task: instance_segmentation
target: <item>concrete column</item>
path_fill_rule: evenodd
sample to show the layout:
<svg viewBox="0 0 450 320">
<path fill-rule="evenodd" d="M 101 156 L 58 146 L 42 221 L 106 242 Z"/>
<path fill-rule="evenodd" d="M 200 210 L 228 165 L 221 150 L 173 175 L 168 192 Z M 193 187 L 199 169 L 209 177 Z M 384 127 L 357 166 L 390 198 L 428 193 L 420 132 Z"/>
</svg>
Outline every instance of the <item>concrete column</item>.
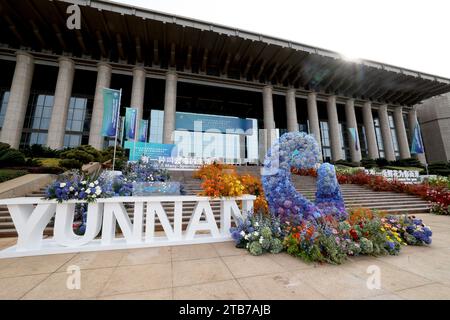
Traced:
<svg viewBox="0 0 450 320">
<path fill-rule="evenodd" d="M 342 160 L 342 148 L 340 134 L 338 117 L 336 103 L 336 96 L 333 95 L 328 98 L 327 106 L 328 120 L 331 147 L 332 161 Z"/>
<path fill-rule="evenodd" d="M 262 92 L 263 98 L 263 111 L 264 129 L 260 130 L 259 135 L 259 158 L 261 163 L 263 163 L 265 155 L 271 147 L 273 142 L 276 140 L 275 124 L 274 120 L 273 103 L 273 99 L 272 95 L 273 91 L 273 86 L 268 85 L 263 88 Z"/>
<path fill-rule="evenodd" d="M 399 147 L 400 157 L 402 159 L 406 159 L 411 157 L 405 126 L 403 116 L 403 108 L 401 107 L 396 107 L 394 113 L 394 119 Z"/>
<path fill-rule="evenodd" d="M 27 108 L 34 71 L 34 57 L 25 52 L 19 51 L 16 54 L 16 63 L 15 70 L 11 87 L 9 100 L 1 133 L 0 140 L 1 142 L 8 143 L 13 148 L 18 148 L 19 146 Z"/>
<path fill-rule="evenodd" d="M 112 70 L 111 65 L 104 63 L 99 63 L 97 66 L 98 73 L 94 100 L 92 116 L 90 129 L 89 142 L 90 145 L 97 149 L 102 149 L 104 145 L 104 138 L 101 134 L 103 117 L 104 106 L 103 91 L 104 88 L 109 88 L 111 80 Z"/>
<path fill-rule="evenodd" d="M 312 134 L 315 138 L 319 146 L 319 147 L 321 151 L 321 134 L 318 115 L 317 101 L 317 97 L 315 92 L 312 92 L 308 94 L 307 98 L 307 102 L 309 129 L 310 134 Z M 322 158 L 322 153 L 321 156 Z"/>
<path fill-rule="evenodd" d="M 165 99 L 164 114 L 163 139 L 163 143 L 168 144 L 173 144 L 173 135 L 175 130 L 176 112 L 177 85 L 177 75 L 174 71 L 170 71 L 166 73 Z"/>
<path fill-rule="evenodd" d="M 290 89 L 287 91 L 286 98 L 286 106 L 287 124 L 287 128 L 288 132 L 294 132 L 299 130 L 297 116 L 296 103 L 295 98 L 296 94 L 296 90 L 294 89 Z"/>
<path fill-rule="evenodd" d="M 143 67 L 137 67 L 133 69 L 133 80 L 131 96 L 131 101 L 130 106 L 137 109 L 137 128 L 136 132 L 139 132 L 139 120 L 143 119 L 143 114 L 144 100 L 145 90 L 146 72 Z"/>
<path fill-rule="evenodd" d="M 64 137 L 65 133 L 70 100 L 72 92 L 73 81 L 74 77 L 75 67 L 73 60 L 62 56 L 59 60 L 59 71 L 56 85 L 54 101 L 52 112 L 51 121 L 49 126 L 47 142 L 47 147 L 54 149 L 62 149 L 64 146 Z"/>
<path fill-rule="evenodd" d="M 376 137 L 373 118 L 372 113 L 372 106 L 371 102 L 365 102 L 363 106 L 363 119 L 367 143 L 368 153 L 368 159 L 375 159 L 379 158 L 379 152 Z"/>
<path fill-rule="evenodd" d="M 388 161 L 392 161 L 396 160 L 392 139 L 389 123 L 389 121 L 387 109 L 387 105 L 382 105 L 381 107 L 380 105 L 378 112 L 380 124 L 381 134 L 382 134 L 383 142 L 385 157 Z"/>
<path fill-rule="evenodd" d="M 418 124 L 417 116 L 417 112 L 415 107 L 408 112 L 408 120 L 409 130 L 411 142 L 413 141 L 414 132 L 416 124 Z M 422 154 L 416 154 L 412 155 L 415 156 L 422 164 L 426 164 L 427 162 L 426 158 L 424 153 Z"/>
<path fill-rule="evenodd" d="M 268 148 L 270 148 L 275 140 L 275 126 L 273 106 L 273 86 L 265 86 L 263 89 L 263 106 L 264 128 L 266 129 L 267 143 Z"/>
<path fill-rule="evenodd" d="M 356 117 L 355 113 L 354 100 L 349 98 L 346 102 L 345 109 L 347 128 L 347 129 L 351 128 L 355 128 L 356 132 L 357 140 L 357 149 L 356 147 L 350 132 L 348 132 L 349 140 L 349 146 L 351 157 L 351 161 L 357 163 L 361 162 L 361 152 L 359 140 L 358 129 Z"/>
<path fill-rule="evenodd" d="M 241 160 L 242 164 L 243 163 L 246 157 L 246 136 L 244 135 L 239 135 L 239 140 L 240 152 L 239 156 Z"/>
</svg>

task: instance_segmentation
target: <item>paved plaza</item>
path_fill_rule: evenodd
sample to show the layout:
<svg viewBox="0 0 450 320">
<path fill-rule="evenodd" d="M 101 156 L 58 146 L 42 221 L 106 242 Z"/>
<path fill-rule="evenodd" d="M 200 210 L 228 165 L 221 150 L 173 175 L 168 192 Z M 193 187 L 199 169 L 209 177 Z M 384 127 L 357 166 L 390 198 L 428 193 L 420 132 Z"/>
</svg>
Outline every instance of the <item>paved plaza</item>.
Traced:
<svg viewBox="0 0 450 320">
<path fill-rule="evenodd" d="M 367 257 L 357 257 L 340 266 L 307 264 L 284 253 L 276 255 L 251 256 L 245 250 L 235 249 L 233 242 L 184 246 L 55 255 L 7 259 L 0 259 L 0 299 L 224 299 L 228 300 L 235 299 L 450 299 L 450 217 L 422 215 L 424 222 L 433 228 L 433 244 L 429 247 L 404 247 L 399 256 Z M 74 265 L 81 269 L 81 290 L 67 290 L 68 267 Z M 381 273 L 381 288 L 369 290 L 366 285 L 368 277 L 367 268 L 372 265 L 379 266 Z M 15 244 L 16 239 L 0 239 L 0 249 Z"/>
</svg>

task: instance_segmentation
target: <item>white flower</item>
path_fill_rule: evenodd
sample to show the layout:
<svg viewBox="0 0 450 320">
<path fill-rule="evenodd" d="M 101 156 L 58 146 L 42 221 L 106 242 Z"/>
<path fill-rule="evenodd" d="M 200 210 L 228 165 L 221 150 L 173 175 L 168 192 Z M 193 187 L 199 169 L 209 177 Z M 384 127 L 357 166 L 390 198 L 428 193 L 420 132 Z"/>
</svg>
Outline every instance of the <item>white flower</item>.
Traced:
<svg viewBox="0 0 450 320">
<path fill-rule="evenodd" d="M 241 230 L 240 235 L 244 237 L 246 234 L 243 230 L 242 232 Z"/>
<path fill-rule="evenodd" d="M 89 190 L 88 188 L 86 191 L 87 194 L 90 194 L 91 192 L 90 188 Z"/>
<path fill-rule="evenodd" d="M 90 187 L 92 188 L 95 187 L 94 183 L 90 183 L 89 186 Z"/>
<path fill-rule="evenodd" d="M 255 222 L 255 227 L 259 227 L 259 223 L 257 222 Z"/>
<path fill-rule="evenodd" d="M 94 195 L 92 195 L 93 198 L 97 198 L 96 197 L 95 193 Z"/>
<path fill-rule="evenodd" d="M 259 234 L 256 230 L 254 233 L 255 238 L 256 237 L 260 236 L 259 235 Z"/>
<path fill-rule="evenodd" d="M 96 195 L 100 195 L 102 193 L 101 189 L 97 189 L 95 192 Z"/>
<path fill-rule="evenodd" d="M 247 236 L 246 234 L 244 237 L 245 240 L 248 240 L 249 238 L 248 234 Z"/>
<path fill-rule="evenodd" d="M 264 239 L 263 237 L 260 237 L 259 242 L 261 245 Z"/>
<path fill-rule="evenodd" d="M 69 188 L 70 191 L 74 191 L 74 189 L 72 186 L 70 187 Z"/>
<path fill-rule="evenodd" d="M 100 184 L 99 183 L 97 179 L 94 183 L 96 185 Z"/>
<path fill-rule="evenodd" d="M 78 192 L 75 192 L 75 196 L 79 195 L 78 194 Z"/>
<path fill-rule="evenodd" d="M 66 183 L 60 183 L 60 188 L 64 188 L 66 185 Z"/>
<path fill-rule="evenodd" d="M 101 190 L 101 187 L 100 186 L 96 186 L 96 190 Z"/>
<path fill-rule="evenodd" d="M 86 181 L 82 181 L 81 184 L 86 185 L 88 183 Z"/>
</svg>

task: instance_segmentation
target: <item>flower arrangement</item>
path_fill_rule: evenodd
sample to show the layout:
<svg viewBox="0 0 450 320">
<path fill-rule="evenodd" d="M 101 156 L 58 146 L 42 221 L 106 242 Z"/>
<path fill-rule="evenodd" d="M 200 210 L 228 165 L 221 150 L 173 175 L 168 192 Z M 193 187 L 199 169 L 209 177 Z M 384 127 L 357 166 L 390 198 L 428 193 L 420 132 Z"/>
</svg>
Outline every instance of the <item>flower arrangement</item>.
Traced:
<svg viewBox="0 0 450 320">
<path fill-rule="evenodd" d="M 134 162 L 129 162 L 125 167 L 123 171 L 123 176 L 130 182 L 164 182 L 170 180 L 170 175 L 168 171 L 164 169 L 159 168 L 156 162 L 146 161 L 143 158 L 138 161 Z"/>
<path fill-rule="evenodd" d="M 238 248 L 245 248 L 253 255 L 260 255 L 266 252 L 275 253 L 280 253 L 283 249 L 281 224 L 279 219 L 273 216 L 269 216 L 262 214 L 257 214 L 249 213 L 244 220 L 238 221 L 236 227 L 232 227 L 230 230 L 232 236 Z"/>
<path fill-rule="evenodd" d="M 130 196 L 133 194 L 133 183 L 127 180 L 127 178 L 122 175 L 117 175 L 110 178 L 107 174 L 103 174 L 98 178 L 103 188 L 104 192 L 104 197 Z"/>
<path fill-rule="evenodd" d="M 56 181 L 47 187 L 45 194 L 46 194 L 45 199 L 56 199 L 59 203 L 70 200 L 83 200 L 87 202 L 94 202 L 97 198 L 104 197 L 105 195 L 104 191 L 99 181 L 93 177 L 87 176 L 74 171 L 73 171 L 68 174 L 60 175 Z"/>
<path fill-rule="evenodd" d="M 236 174 L 222 174 L 213 178 L 209 178 L 204 180 L 201 185 L 202 191 L 199 195 L 214 197 L 227 197 L 240 196 L 244 194 L 245 187 L 242 184 L 239 178 Z"/>
<path fill-rule="evenodd" d="M 222 174 L 226 172 L 230 173 L 234 173 L 236 172 L 234 166 L 215 162 L 213 163 L 204 165 L 194 172 L 193 177 L 197 179 L 201 179 L 205 180 L 207 179 L 211 179 Z"/>
<path fill-rule="evenodd" d="M 391 216 L 387 218 L 389 222 L 394 223 L 404 242 L 409 245 L 428 245 L 432 243 L 432 231 L 430 227 L 425 225 L 422 220 L 413 216 L 404 215 L 400 216 Z"/>
<path fill-rule="evenodd" d="M 238 175 L 234 167 L 217 163 L 210 164 L 202 166 L 199 170 L 194 173 L 194 177 L 198 178 L 203 180 L 201 184 L 202 191 L 199 195 L 213 197 L 226 197 L 239 196 L 246 194 L 255 195 L 256 199 L 254 203 L 254 211 L 258 213 L 268 214 L 268 206 L 260 179 L 249 174 Z"/>
</svg>

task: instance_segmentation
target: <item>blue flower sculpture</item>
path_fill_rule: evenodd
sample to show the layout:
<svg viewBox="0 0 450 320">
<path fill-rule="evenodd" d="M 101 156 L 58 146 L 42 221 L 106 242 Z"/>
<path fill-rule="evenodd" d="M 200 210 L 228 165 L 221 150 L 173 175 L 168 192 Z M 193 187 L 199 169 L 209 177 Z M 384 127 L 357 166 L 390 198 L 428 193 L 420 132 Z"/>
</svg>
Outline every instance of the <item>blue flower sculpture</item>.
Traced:
<svg viewBox="0 0 450 320">
<path fill-rule="evenodd" d="M 324 215 L 331 215 L 335 217 L 340 220 L 345 220 L 347 217 L 347 213 L 345 209 L 345 205 L 338 182 L 336 176 L 335 167 L 328 163 L 323 163 L 319 168 L 317 172 L 317 189 L 316 193 L 315 204 Z"/>
<path fill-rule="evenodd" d="M 320 151 L 317 142 L 313 136 L 302 132 L 291 132 L 283 135 L 276 141 L 266 155 L 264 162 L 264 167 L 262 173 L 262 181 L 264 190 L 269 206 L 270 211 L 279 216 L 282 221 L 291 221 L 297 223 L 305 219 L 312 220 L 319 218 L 325 215 L 332 214 L 340 218 L 343 214 L 345 217 L 345 209 L 339 186 L 336 179 L 334 166 L 327 164 L 322 164 L 319 170 L 317 185 L 318 190 L 316 203 L 311 202 L 301 194 L 297 192 L 291 181 L 291 168 L 294 167 L 300 169 L 314 168 L 319 162 Z"/>
</svg>

